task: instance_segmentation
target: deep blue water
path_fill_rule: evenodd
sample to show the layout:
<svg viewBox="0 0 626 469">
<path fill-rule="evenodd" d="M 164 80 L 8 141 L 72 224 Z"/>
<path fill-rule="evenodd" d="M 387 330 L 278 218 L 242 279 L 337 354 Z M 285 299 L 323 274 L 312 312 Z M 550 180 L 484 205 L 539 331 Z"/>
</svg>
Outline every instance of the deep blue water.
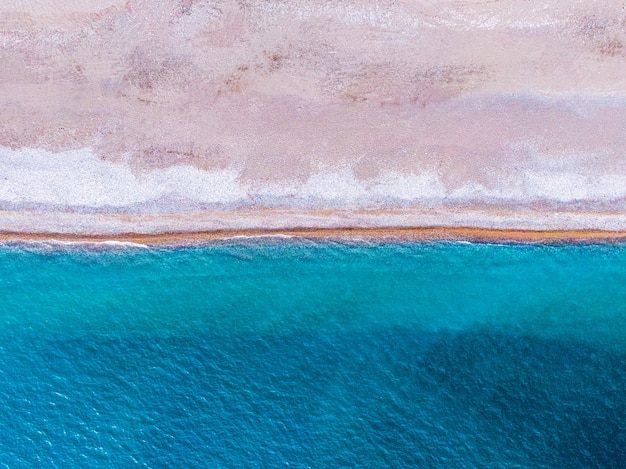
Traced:
<svg viewBox="0 0 626 469">
<path fill-rule="evenodd" d="M 436 243 L 363 244 L 260 239 L 181 249 L 132 249 L 64 248 L 39 245 L 0 247 L 0 467 L 548 467 L 626 467 L 626 246 L 551 246 Z"/>
</svg>

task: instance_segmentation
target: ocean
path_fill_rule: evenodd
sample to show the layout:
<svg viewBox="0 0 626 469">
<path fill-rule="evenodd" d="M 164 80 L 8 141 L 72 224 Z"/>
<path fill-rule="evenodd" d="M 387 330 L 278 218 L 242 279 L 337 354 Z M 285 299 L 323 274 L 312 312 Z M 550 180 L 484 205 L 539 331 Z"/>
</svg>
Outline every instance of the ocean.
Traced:
<svg viewBox="0 0 626 469">
<path fill-rule="evenodd" d="M 427 468 L 496 467 L 535 468 L 626 467 L 626 245 L 511 245 L 456 243 L 383 242 L 255 238 L 230 240 L 183 248 L 46 243 L 4 244 L 0 250 L 0 467 L 297 467 L 416 467 Z"/>
</svg>

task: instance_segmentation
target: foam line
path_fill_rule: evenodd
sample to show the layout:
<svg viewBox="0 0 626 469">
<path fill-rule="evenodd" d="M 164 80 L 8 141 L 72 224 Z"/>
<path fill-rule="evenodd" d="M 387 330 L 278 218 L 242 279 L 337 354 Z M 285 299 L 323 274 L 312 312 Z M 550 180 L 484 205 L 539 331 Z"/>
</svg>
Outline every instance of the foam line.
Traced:
<svg viewBox="0 0 626 469">
<path fill-rule="evenodd" d="M 162 169 L 134 171 L 126 163 L 105 161 L 99 158 L 89 149 L 76 150 L 54 153 L 38 149 L 16 149 L 0 148 L 0 203 L 17 205 L 24 204 L 59 207 L 102 209 L 112 208 L 124 210 L 132 206 L 147 205 L 150 213 L 166 199 L 169 209 L 184 210 L 192 203 L 220 207 L 230 205 L 253 206 L 253 201 L 269 201 L 283 207 L 355 207 L 360 208 L 392 206 L 396 203 L 467 203 L 478 202 L 519 204 L 544 201 L 560 204 L 579 202 L 623 203 L 626 198 L 626 174 L 596 168 L 593 172 L 575 172 L 571 164 L 551 165 L 539 163 L 540 157 L 518 165 L 517 171 L 509 171 L 506 177 L 494 177 L 488 187 L 481 181 L 472 180 L 471 175 L 460 181 L 445 182 L 435 173 L 425 170 L 417 174 L 390 169 L 373 178 L 363 179 L 356 178 L 350 167 L 332 168 L 312 173 L 305 182 L 299 184 L 291 180 L 267 183 L 242 183 L 239 170 L 232 168 L 206 172 L 190 165 L 177 165 Z"/>
</svg>

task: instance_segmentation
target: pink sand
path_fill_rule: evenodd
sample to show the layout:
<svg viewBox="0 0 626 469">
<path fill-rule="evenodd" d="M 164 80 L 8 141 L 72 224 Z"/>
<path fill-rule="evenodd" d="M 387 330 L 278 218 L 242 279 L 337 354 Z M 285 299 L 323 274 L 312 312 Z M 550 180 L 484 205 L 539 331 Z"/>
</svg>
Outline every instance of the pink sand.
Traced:
<svg viewBox="0 0 626 469">
<path fill-rule="evenodd" d="M 51 2 L 4 2 L 0 10 L 0 231 L 34 230 L 96 232 L 149 231 L 227 227 L 463 225 L 513 227 L 626 229 L 626 14 L 622 2 L 512 1 L 248 1 L 156 0 Z"/>
</svg>

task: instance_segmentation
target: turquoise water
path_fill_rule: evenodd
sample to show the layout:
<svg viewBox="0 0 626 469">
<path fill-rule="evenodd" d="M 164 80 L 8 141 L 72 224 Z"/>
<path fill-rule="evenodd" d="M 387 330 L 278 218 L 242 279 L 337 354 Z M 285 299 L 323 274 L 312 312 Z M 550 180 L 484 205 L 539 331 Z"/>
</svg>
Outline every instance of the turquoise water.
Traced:
<svg viewBox="0 0 626 469">
<path fill-rule="evenodd" d="M 181 249 L 118 249 L 38 244 L 0 247 L 0 467 L 593 467 L 624 467 L 626 458 L 626 246 L 562 246 L 390 243 L 340 243 L 257 239 Z"/>
</svg>

